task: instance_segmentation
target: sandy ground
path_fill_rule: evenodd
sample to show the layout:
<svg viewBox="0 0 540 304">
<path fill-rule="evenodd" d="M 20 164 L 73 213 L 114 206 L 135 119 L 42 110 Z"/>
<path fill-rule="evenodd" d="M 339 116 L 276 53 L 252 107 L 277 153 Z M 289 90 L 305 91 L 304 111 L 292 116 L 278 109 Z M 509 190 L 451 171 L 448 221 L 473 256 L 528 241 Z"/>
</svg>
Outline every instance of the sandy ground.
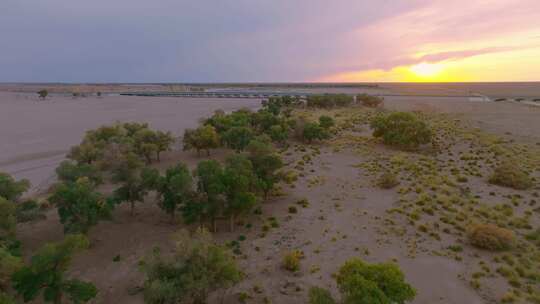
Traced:
<svg viewBox="0 0 540 304">
<path fill-rule="evenodd" d="M 389 234 L 383 220 L 388 209 L 394 207 L 399 197 L 395 190 L 383 190 L 372 185 L 372 180 L 357 164 L 369 161 L 370 157 L 360 155 L 351 147 L 338 152 L 323 143 L 317 147 L 322 151 L 304 168 L 305 176 L 300 178 L 295 187 L 283 186 L 284 195 L 270 199 L 262 205 L 263 215 L 249 217 L 243 224 L 252 223 L 252 227 L 238 226 L 234 233 L 227 232 L 227 222 L 221 223 L 217 239 L 224 242 L 237 239 L 241 234 L 247 238 L 241 244 L 242 254 L 238 260 L 247 278 L 226 294 L 224 303 L 237 303 L 237 293 L 246 292 L 252 297 L 247 303 L 265 303 L 265 298 L 271 299 L 271 303 L 305 303 L 308 289 L 315 285 L 329 288 L 337 295 L 334 281 L 331 276 L 346 259 L 361 257 L 373 263 L 395 259 L 403 270 L 407 279 L 419 292 L 413 303 L 485 304 L 493 303 L 493 297 L 500 298 L 507 286 L 495 279 L 486 281 L 482 292 L 476 292 L 462 276 L 471 275 L 480 253 L 468 247 L 463 262 L 429 253 L 434 250 L 441 250 L 457 240 L 445 237 L 439 243 L 411 231 L 401 237 Z M 229 110 L 244 106 L 257 107 L 257 100 L 150 98 L 128 97 L 87 98 L 83 99 L 57 98 L 40 103 L 33 99 L 11 93 L 0 93 L 0 169 L 39 181 L 51 176 L 54 168 L 70 146 L 79 142 L 84 130 L 117 120 L 134 120 L 147 121 L 154 127 L 180 134 L 184 128 L 195 126 L 198 119 L 218 108 Z M 102 222 L 90 231 L 92 248 L 75 259 L 70 273 L 95 283 L 100 292 L 94 303 L 144 303 L 141 294 L 136 292 L 144 279 L 136 265 L 155 246 L 170 249 L 170 234 L 183 226 L 170 224 L 168 217 L 157 208 L 151 194 L 144 203 L 137 206 L 137 214 L 131 218 L 126 205 L 115 210 L 112 221 Z M 392 109 L 431 111 L 454 113 L 486 131 L 528 142 L 540 142 L 540 109 L 519 104 L 472 102 L 462 98 L 415 98 L 395 97 L 386 99 L 385 106 Z M 19 225 L 18 234 L 27 256 L 44 243 L 63 239 L 62 229 L 55 210 L 50 210 L 45 221 Z M 298 273 L 290 273 L 281 268 L 282 255 L 293 249 L 301 249 L 306 256 Z M 164 155 L 163 160 L 158 166 L 163 169 L 181 160 L 193 168 L 199 159 L 191 152 L 172 151 Z M 494 192 L 501 198 L 511 192 L 475 179 L 470 181 L 479 195 Z M 299 209 L 297 214 L 288 214 L 288 208 L 301 198 L 309 199 L 310 207 Z M 270 216 L 276 217 L 279 226 L 262 235 L 262 226 Z M 290 167 L 305 153 L 293 152 L 286 157 Z M 212 158 L 222 159 L 230 152 L 223 150 L 213 153 Z M 219 303 L 220 294 L 215 296 L 210 303 Z M 415 256 L 411 257 L 411 242 L 415 245 Z M 113 262 L 114 256 L 121 256 L 120 262 Z M 532 223 L 538 225 L 538 216 Z"/>
<path fill-rule="evenodd" d="M 72 146 L 79 143 L 86 130 L 117 121 L 136 121 L 149 123 L 152 128 L 171 131 L 176 136 L 181 136 L 184 129 L 196 126 L 200 118 L 210 115 L 217 109 L 228 111 L 244 107 L 257 108 L 261 100 L 251 99 L 203 99 L 157 98 L 116 96 L 76 98 L 55 96 L 42 101 L 34 94 L 0 92 L 0 171 L 8 172 L 18 178 L 28 178 L 36 190 L 46 189 L 54 177 L 54 170 Z"/>
</svg>

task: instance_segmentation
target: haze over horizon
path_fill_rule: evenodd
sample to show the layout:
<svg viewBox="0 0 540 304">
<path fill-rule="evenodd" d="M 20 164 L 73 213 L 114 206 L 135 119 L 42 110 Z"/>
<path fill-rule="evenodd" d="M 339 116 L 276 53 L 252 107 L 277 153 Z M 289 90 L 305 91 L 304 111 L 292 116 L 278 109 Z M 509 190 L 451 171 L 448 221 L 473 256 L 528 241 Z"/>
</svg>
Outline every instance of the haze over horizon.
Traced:
<svg viewBox="0 0 540 304">
<path fill-rule="evenodd" d="M 0 63 L 0 82 L 303 82 L 316 81 L 333 82 L 432 81 L 439 82 L 536 81 L 540 80 L 540 2 L 531 0 L 430 1 L 426 0 L 366 1 L 344 0 L 330 4 L 323 0 L 299 1 L 208 1 L 160 0 L 154 1 L 128 0 L 82 2 L 66 0 L 4 0 L 0 5 L 0 26 L 3 30 Z"/>
</svg>

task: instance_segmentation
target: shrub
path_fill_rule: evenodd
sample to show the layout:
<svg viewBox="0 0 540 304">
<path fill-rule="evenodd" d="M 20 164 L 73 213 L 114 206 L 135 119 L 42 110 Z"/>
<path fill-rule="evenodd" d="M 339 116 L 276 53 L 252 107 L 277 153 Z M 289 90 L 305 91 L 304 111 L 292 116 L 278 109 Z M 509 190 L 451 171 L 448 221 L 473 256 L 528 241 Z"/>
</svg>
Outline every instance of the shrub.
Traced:
<svg viewBox="0 0 540 304">
<path fill-rule="evenodd" d="M 328 290 L 318 287 L 311 287 L 309 291 L 309 304 L 335 304 L 336 302 Z"/>
<path fill-rule="evenodd" d="M 377 181 L 377 185 L 382 188 L 385 189 L 390 189 L 398 185 L 399 183 L 398 179 L 397 179 L 396 175 L 389 171 L 387 171 L 380 176 Z"/>
<path fill-rule="evenodd" d="M 12 274 L 19 270 L 22 266 L 22 258 L 12 255 L 9 251 L 4 248 L 0 246 L 0 291 L 7 289 L 9 285 L 9 281 Z M 0 303 L 4 303 L 1 300 Z"/>
<path fill-rule="evenodd" d="M 15 201 L 26 191 L 27 191 L 30 185 L 29 181 L 25 179 L 17 181 L 10 175 L 6 173 L 0 172 L 0 196 L 10 201 Z"/>
<path fill-rule="evenodd" d="M 403 274 L 397 265 L 392 263 L 368 264 L 360 259 L 353 259 L 346 262 L 340 269 L 337 275 L 336 280 L 340 291 L 342 295 L 342 303 L 369 304 L 375 303 L 388 304 L 396 303 L 401 304 L 407 301 L 414 299 L 416 292 L 409 284 L 405 282 Z"/>
<path fill-rule="evenodd" d="M 326 130 L 320 126 L 320 124 L 313 122 L 309 122 L 311 123 L 306 123 L 303 130 L 303 139 L 310 143 L 314 140 L 322 140 L 328 137 Z"/>
<path fill-rule="evenodd" d="M 303 254 L 302 252 L 298 250 L 294 250 L 284 255 L 283 260 L 283 267 L 287 270 L 293 272 L 297 272 L 300 268 L 300 261 L 302 257 L 303 259 Z"/>
<path fill-rule="evenodd" d="M 254 136 L 252 129 L 248 127 L 233 127 L 224 134 L 223 138 L 225 142 L 229 148 L 234 149 L 238 151 L 243 151 L 247 146 Z"/>
<path fill-rule="evenodd" d="M 16 205 L 12 202 L 0 197 L 0 247 L 5 248 L 12 253 L 15 253 L 19 246 L 18 242 L 15 237 L 16 231 Z"/>
<path fill-rule="evenodd" d="M 21 296 L 25 302 L 32 301 L 42 293 L 44 302 L 62 303 L 63 296 L 66 294 L 73 303 L 86 303 L 97 295 L 97 290 L 93 284 L 75 279 L 71 279 L 66 278 L 66 272 L 74 254 L 89 247 L 89 241 L 85 236 L 79 235 L 70 235 L 61 242 L 45 245 L 36 252 L 32 257 L 29 265 L 23 267 L 12 276 L 14 290 Z"/>
<path fill-rule="evenodd" d="M 359 94 L 361 95 L 357 95 L 357 102 L 359 102 L 363 105 L 369 107 L 377 107 L 383 103 L 384 99 L 384 98 L 376 96 L 365 94 Z"/>
<path fill-rule="evenodd" d="M 55 170 L 59 180 L 65 182 L 76 182 L 80 178 L 85 177 L 89 179 L 94 185 L 98 185 L 102 183 L 102 179 L 100 171 L 93 165 L 84 163 L 76 163 L 72 161 L 67 160 L 62 162 Z"/>
<path fill-rule="evenodd" d="M 34 200 L 27 200 L 22 202 L 21 202 L 16 205 L 16 214 L 17 222 L 27 222 L 46 218 L 40 205 Z"/>
<path fill-rule="evenodd" d="M 74 183 L 60 184 L 49 198 L 49 201 L 57 206 L 61 222 L 64 226 L 64 233 L 85 233 L 101 219 L 108 216 L 110 211 L 109 207 L 100 193 L 96 192 L 90 182 L 86 178 L 82 178 Z"/>
<path fill-rule="evenodd" d="M 220 139 L 214 127 L 210 125 L 204 125 L 194 130 L 188 129 L 185 130 L 183 140 L 183 149 L 185 150 L 196 149 L 199 156 L 201 150 L 206 150 L 208 156 L 210 153 L 210 149 L 214 149 L 220 147 Z"/>
<path fill-rule="evenodd" d="M 385 144 L 395 146 L 406 149 L 416 149 L 419 145 L 431 143 L 432 133 L 425 122 L 421 120 L 414 114 L 406 112 L 395 112 L 388 115 L 382 114 L 376 117 L 371 123 L 371 127 L 373 130 L 373 137 L 382 137 Z"/>
<path fill-rule="evenodd" d="M 520 190 L 528 189 L 533 186 L 533 181 L 529 175 L 513 162 L 507 161 L 496 167 L 489 180 L 490 183 L 502 186 L 509 187 Z"/>
<path fill-rule="evenodd" d="M 317 108 L 326 108 L 339 107 L 346 106 L 352 103 L 354 97 L 344 94 L 325 94 L 323 95 L 312 95 L 307 97 L 307 106 Z"/>
<path fill-rule="evenodd" d="M 273 141 L 280 143 L 284 142 L 288 139 L 289 135 L 289 131 L 286 127 L 279 125 L 275 125 L 271 126 L 269 131 L 269 135 Z"/>
<path fill-rule="evenodd" d="M 289 206 L 288 208 L 288 212 L 292 214 L 296 214 L 298 211 L 296 207 L 297 206 Z"/>
<path fill-rule="evenodd" d="M 335 125 L 335 122 L 333 118 L 325 115 L 323 115 L 319 117 L 319 124 L 322 128 L 327 130 Z"/>
<path fill-rule="evenodd" d="M 476 224 L 469 227 L 468 232 L 468 237 L 471 244 L 475 246 L 483 249 L 494 250 L 502 250 L 510 248 L 513 245 L 515 237 L 513 231 L 490 224 Z"/>
<path fill-rule="evenodd" d="M 193 303 L 206 303 L 208 294 L 213 291 L 232 286 L 241 280 L 241 274 L 233 258 L 227 253 L 225 248 L 214 244 L 210 234 L 205 230 L 200 229 L 192 237 L 185 229 L 176 234 L 176 248 L 174 254 L 171 258 L 164 258 L 157 249 L 142 263 L 142 269 L 146 276 L 144 284 L 144 297 L 145 303 L 180 303 L 187 299 L 191 299 Z"/>
<path fill-rule="evenodd" d="M 48 91 L 45 89 L 43 89 L 37 92 L 37 93 L 39 97 L 39 98 L 44 99 L 48 96 Z"/>
</svg>

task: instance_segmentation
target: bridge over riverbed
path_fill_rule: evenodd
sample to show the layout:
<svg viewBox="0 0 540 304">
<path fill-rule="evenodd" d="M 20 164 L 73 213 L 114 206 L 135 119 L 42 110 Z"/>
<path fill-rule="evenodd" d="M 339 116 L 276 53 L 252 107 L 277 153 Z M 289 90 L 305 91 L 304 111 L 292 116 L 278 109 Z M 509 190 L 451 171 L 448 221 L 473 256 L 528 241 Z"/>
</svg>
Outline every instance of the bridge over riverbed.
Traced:
<svg viewBox="0 0 540 304">
<path fill-rule="evenodd" d="M 274 92 L 252 91 L 206 91 L 202 92 L 138 92 L 122 93 L 119 95 L 128 96 L 134 96 L 157 97 L 179 97 L 202 98 L 261 98 L 280 97 L 287 96 L 296 97 L 304 99 L 312 95 L 319 95 L 314 93 L 298 92 Z"/>
</svg>

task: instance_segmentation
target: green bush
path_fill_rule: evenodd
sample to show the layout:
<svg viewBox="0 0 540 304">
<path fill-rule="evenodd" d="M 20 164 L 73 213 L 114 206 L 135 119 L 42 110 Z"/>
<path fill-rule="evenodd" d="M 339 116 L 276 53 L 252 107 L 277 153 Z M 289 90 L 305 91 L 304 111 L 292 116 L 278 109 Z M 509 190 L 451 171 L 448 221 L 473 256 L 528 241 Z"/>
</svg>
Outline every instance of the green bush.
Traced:
<svg viewBox="0 0 540 304">
<path fill-rule="evenodd" d="M 309 122 L 304 125 L 303 134 L 303 139 L 310 143 L 315 140 L 322 140 L 328 138 L 328 133 L 326 129 L 322 128 L 320 124 L 315 122 Z"/>
<path fill-rule="evenodd" d="M 251 128 L 247 127 L 233 127 L 224 134 L 223 138 L 228 147 L 235 150 L 239 151 L 243 151 L 254 137 L 255 136 Z"/>
<path fill-rule="evenodd" d="M 490 183 L 498 185 L 512 188 L 522 190 L 532 187 L 533 182 L 530 176 L 518 166 L 514 163 L 516 162 L 505 161 L 495 169 L 489 180 Z"/>
<path fill-rule="evenodd" d="M 510 230 L 503 228 L 497 226 L 492 224 L 476 224 L 469 227 L 468 232 L 468 237 L 471 244 L 475 246 L 483 249 L 492 250 L 500 250 L 509 249 L 513 245 L 515 238 L 514 233 Z"/>
<path fill-rule="evenodd" d="M 58 186 L 53 194 L 49 197 L 49 201 L 57 207 L 61 223 L 64 224 L 64 233 L 85 233 L 101 219 L 108 217 L 110 210 L 110 206 L 106 204 L 103 195 L 95 191 L 93 186 L 86 178 L 82 178 L 74 183 L 63 183 Z"/>
<path fill-rule="evenodd" d="M 0 196 L 10 201 L 15 201 L 26 191 L 27 191 L 30 186 L 29 181 L 25 179 L 17 181 L 10 175 L 6 173 L 0 172 Z"/>
<path fill-rule="evenodd" d="M 396 175 L 389 171 L 388 171 L 384 173 L 377 179 L 377 185 L 382 188 L 385 189 L 390 189 L 398 185 L 399 184 L 399 180 L 397 179 Z"/>
<path fill-rule="evenodd" d="M 69 235 L 62 241 L 58 243 L 46 244 L 33 255 L 28 265 L 21 268 L 13 274 L 12 278 L 14 290 L 23 298 L 24 302 L 28 302 L 33 300 L 42 294 L 44 302 L 51 302 L 57 304 L 62 303 L 62 299 L 67 295 L 72 303 L 86 303 L 95 297 L 98 291 L 94 285 L 90 283 L 71 278 L 67 278 L 66 274 L 74 254 L 89 247 L 89 241 L 84 235 Z"/>
<path fill-rule="evenodd" d="M 144 284 L 144 303 L 158 304 L 169 303 L 182 303 L 188 298 L 194 303 L 206 303 L 209 292 L 230 287 L 240 281 L 242 276 L 234 260 L 227 252 L 225 248 L 214 244 L 210 234 L 205 230 L 198 230 L 192 238 L 186 230 L 181 230 L 175 237 L 176 249 L 172 257 L 168 258 L 163 257 L 157 249 L 141 265 L 146 277 Z"/>
<path fill-rule="evenodd" d="M 337 283 L 342 295 L 342 303 L 369 304 L 375 303 L 388 304 L 396 303 L 401 304 L 407 301 L 414 299 L 416 292 L 409 284 L 405 282 L 404 275 L 396 264 L 390 263 L 370 264 L 366 263 L 360 259 L 353 259 L 346 262 L 340 269 L 336 278 Z"/>
<path fill-rule="evenodd" d="M 40 205 L 34 200 L 27 200 L 22 202 L 21 202 L 16 205 L 16 214 L 17 222 L 27 222 L 36 220 L 45 219 L 46 217 Z"/>
<path fill-rule="evenodd" d="M 373 107 L 373 108 L 377 107 L 383 103 L 384 99 L 384 98 L 376 96 L 365 94 L 359 94 L 361 95 L 357 95 L 357 102 L 358 102 L 365 106 L 369 107 Z"/>
<path fill-rule="evenodd" d="M 9 282 L 12 275 L 22 267 L 23 263 L 21 258 L 12 254 L 6 249 L 0 245 L 0 291 L 5 290 L 9 287 Z"/>
<path fill-rule="evenodd" d="M 44 99 L 48 96 L 48 91 L 45 89 L 43 89 L 37 92 L 37 93 L 39 97 L 39 98 Z"/>
<path fill-rule="evenodd" d="M 63 182 L 76 182 L 79 178 L 86 177 L 95 185 L 98 185 L 102 183 L 101 173 L 94 165 L 83 163 L 76 163 L 72 161 L 67 160 L 62 162 L 55 170 L 59 180 Z"/>
<path fill-rule="evenodd" d="M 309 304 L 335 304 L 336 302 L 328 290 L 318 287 L 311 287 L 309 291 Z"/>
<path fill-rule="evenodd" d="M 299 250 L 295 250 L 285 254 L 283 258 L 283 268 L 287 270 L 293 272 L 300 270 L 300 261 L 303 257 L 303 253 Z"/>
<path fill-rule="evenodd" d="M 373 130 L 373 136 L 382 138 L 385 144 L 407 149 L 416 149 L 419 145 L 430 143 L 432 138 L 432 133 L 426 123 L 420 119 L 414 114 L 406 112 L 394 112 L 388 115 L 382 114 L 377 116 L 372 120 L 371 127 Z"/>
<path fill-rule="evenodd" d="M 324 108 L 341 107 L 349 105 L 353 102 L 353 97 L 345 94 L 325 94 L 323 95 L 312 95 L 307 97 L 307 106 L 317 108 Z"/>
<path fill-rule="evenodd" d="M 323 115 L 319 117 L 319 124 L 322 128 L 327 130 L 334 126 L 335 124 L 335 122 L 333 118 L 325 115 Z"/>
<path fill-rule="evenodd" d="M 220 147 L 220 139 L 214 127 L 210 125 L 204 125 L 194 130 L 190 129 L 186 129 L 184 133 L 183 140 L 183 151 L 188 150 L 195 149 L 200 156 L 200 150 L 204 150 L 207 152 L 207 156 L 210 155 L 210 149 L 214 149 Z"/>
</svg>

